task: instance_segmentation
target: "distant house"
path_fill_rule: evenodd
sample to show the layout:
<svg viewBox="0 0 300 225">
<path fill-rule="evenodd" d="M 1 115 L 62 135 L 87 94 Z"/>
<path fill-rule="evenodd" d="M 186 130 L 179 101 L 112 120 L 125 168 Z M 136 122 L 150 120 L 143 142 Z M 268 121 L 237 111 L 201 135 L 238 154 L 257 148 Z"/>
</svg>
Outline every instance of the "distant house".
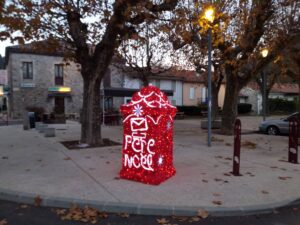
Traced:
<svg viewBox="0 0 300 225">
<path fill-rule="evenodd" d="M 153 85 L 159 88 L 163 91 L 168 95 L 169 100 L 173 105 L 180 106 L 183 104 L 182 93 L 183 82 L 182 81 L 182 77 L 174 76 L 173 70 L 169 70 L 164 72 L 155 74 L 148 77 L 149 81 L 149 84 Z M 136 71 L 130 71 L 132 72 L 128 72 L 124 73 L 123 82 L 123 87 L 126 89 L 133 89 L 137 90 L 141 88 L 143 85 L 139 75 Z M 132 98 L 128 96 L 124 98 L 124 103 L 126 103 Z"/>
<path fill-rule="evenodd" d="M 7 93 L 6 89 L 7 85 L 7 71 L 2 69 L 0 69 L 0 111 L 8 109 L 7 108 Z"/>
<path fill-rule="evenodd" d="M 54 112 L 60 114 L 80 114 L 83 98 L 83 81 L 80 72 L 80 65 L 73 62 L 64 63 L 63 52 L 58 51 L 50 53 L 45 50 L 34 50 L 29 43 L 22 48 L 19 46 L 11 46 L 6 48 L 6 53 L 5 62 L 8 78 L 7 82 L 9 87 L 8 106 L 10 116 L 14 118 L 21 118 L 27 107 L 38 107 L 43 108 L 46 114 L 50 114 Z M 197 105 L 207 102 L 207 90 L 204 79 L 198 76 L 195 71 L 176 70 L 172 69 L 149 77 L 149 83 L 158 87 L 166 93 L 171 103 L 176 106 L 189 105 Z M 101 84 L 101 100 L 100 105 L 105 112 L 118 111 L 120 106 L 130 100 L 132 95 L 142 87 L 142 83 L 138 73 L 133 71 L 129 72 L 122 69 L 126 64 L 122 57 L 115 56 Z M 224 91 L 226 89 L 222 85 L 219 95 L 219 106 L 223 107 Z"/>
<path fill-rule="evenodd" d="M 9 115 L 13 118 L 18 118 L 22 117 L 22 113 L 29 107 L 40 107 L 44 109 L 46 114 L 54 112 L 67 114 L 70 113 L 79 113 L 82 103 L 82 91 L 83 89 L 82 78 L 78 69 L 78 65 L 74 63 L 66 64 L 63 60 L 63 55 L 61 52 L 51 53 L 33 50 L 29 45 L 24 47 L 16 46 L 6 47 L 6 66 L 8 78 L 9 93 L 8 104 Z"/>
<path fill-rule="evenodd" d="M 242 89 L 239 94 L 239 102 L 242 103 L 248 103 L 252 105 L 252 112 L 258 115 L 261 114 L 262 108 L 262 95 L 259 88 L 258 84 L 254 82 L 250 82 L 247 86 Z M 280 98 L 285 99 L 291 101 L 295 100 L 298 97 L 299 93 L 299 88 L 297 84 L 289 83 L 275 83 L 270 91 L 269 95 L 269 99 Z"/>
<path fill-rule="evenodd" d="M 204 76 L 202 75 L 197 74 L 196 71 L 179 71 L 179 76 L 183 77 L 183 105 L 188 106 L 194 106 L 207 103 L 208 92 L 207 85 L 207 81 L 206 81 Z M 219 91 L 218 98 L 218 105 L 219 107 L 223 108 L 223 105 L 225 93 L 225 86 L 226 85 L 222 84 Z"/>
</svg>

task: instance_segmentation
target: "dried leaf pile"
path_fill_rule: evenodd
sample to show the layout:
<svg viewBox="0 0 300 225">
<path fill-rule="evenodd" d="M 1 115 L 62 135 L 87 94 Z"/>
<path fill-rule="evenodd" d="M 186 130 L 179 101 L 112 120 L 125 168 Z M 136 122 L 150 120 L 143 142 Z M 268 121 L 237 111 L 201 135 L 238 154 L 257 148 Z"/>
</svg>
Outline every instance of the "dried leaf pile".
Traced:
<svg viewBox="0 0 300 225">
<path fill-rule="evenodd" d="M 55 210 L 56 214 L 60 216 L 62 220 L 71 220 L 78 221 L 86 223 L 90 223 L 94 224 L 97 223 L 99 218 L 107 218 L 108 216 L 106 213 L 98 211 L 98 210 L 87 206 L 83 208 L 81 208 L 76 205 L 73 205 L 69 208 L 71 209 L 59 209 Z"/>
</svg>

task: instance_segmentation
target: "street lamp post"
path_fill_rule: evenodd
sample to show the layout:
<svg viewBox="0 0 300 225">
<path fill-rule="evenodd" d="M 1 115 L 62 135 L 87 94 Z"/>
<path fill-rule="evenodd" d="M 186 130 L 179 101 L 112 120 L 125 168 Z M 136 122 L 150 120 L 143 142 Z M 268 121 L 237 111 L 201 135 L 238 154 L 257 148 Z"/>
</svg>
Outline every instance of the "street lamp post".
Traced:
<svg viewBox="0 0 300 225">
<path fill-rule="evenodd" d="M 212 46 L 212 32 L 211 27 L 209 27 L 208 32 L 208 119 L 207 123 L 208 122 L 207 126 L 208 132 L 208 141 L 207 139 L 208 147 L 212 146 L 211 145 L 211 137 L 212 123 L 211 119 L 212 115 L 212 102 L 211 77 L 211 68 L 212 62 L 211 58 Z M 211 7 L 205 11 L 205 19 L 211 23 L 213 23 L 214 19 L 214 9 Z"/>
<path fill-rule="evenodd" d="M 267 90 L 267 79 L 266 74 L 264 70 L 262 70 L 262 77 L 263 91 L 262 95 L 263 99 L 263 121 L 267 120 L 266 119 L 266 104 L 267 98 L 266 94 Z M 263 49 L 261 52 L 261 54 L 263 58 L 267 57 L 269 52 L 268 53 L 268 49 Z"/>
</svg>

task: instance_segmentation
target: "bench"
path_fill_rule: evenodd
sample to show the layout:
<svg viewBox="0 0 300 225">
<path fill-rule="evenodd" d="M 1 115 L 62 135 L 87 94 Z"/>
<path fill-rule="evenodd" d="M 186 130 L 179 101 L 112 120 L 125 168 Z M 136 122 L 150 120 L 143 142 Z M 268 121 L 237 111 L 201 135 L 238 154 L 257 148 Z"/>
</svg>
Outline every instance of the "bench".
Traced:
<svg viewBox="0 0 300 225">
<path fill-rule="evenodd" d="M 184 119 L 185 115 L 184 116 L 184 112 L 177 112 L 175 116 L 175 119 Z"/>
</svg>

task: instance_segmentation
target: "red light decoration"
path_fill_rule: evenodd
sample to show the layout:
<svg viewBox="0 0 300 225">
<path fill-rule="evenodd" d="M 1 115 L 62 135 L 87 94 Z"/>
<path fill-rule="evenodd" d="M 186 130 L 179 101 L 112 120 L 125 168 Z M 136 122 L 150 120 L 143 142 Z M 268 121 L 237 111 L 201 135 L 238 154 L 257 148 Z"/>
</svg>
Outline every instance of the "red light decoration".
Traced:
<svg viewBox="0 0 300 225">
<path fill-rule="evenodd" d="M 169 103 L 167 96 L 160 91 L 160 89 L 154 86 L 148 86 L 142 88 L 140 91 L 134 94 L 130 103 L 121 106 L 121 112 L 123 116 L 123 127 L 124 131 L 123 138 L 122 163 L 122 168 L 120 172 L 120 177 L 126 179 L 132 180 L 148 184 L 157 185 L 174 175 L 176 171 L 173 165 L 173 129 L 174 119 L 177 109 Z"/>
</svg>

